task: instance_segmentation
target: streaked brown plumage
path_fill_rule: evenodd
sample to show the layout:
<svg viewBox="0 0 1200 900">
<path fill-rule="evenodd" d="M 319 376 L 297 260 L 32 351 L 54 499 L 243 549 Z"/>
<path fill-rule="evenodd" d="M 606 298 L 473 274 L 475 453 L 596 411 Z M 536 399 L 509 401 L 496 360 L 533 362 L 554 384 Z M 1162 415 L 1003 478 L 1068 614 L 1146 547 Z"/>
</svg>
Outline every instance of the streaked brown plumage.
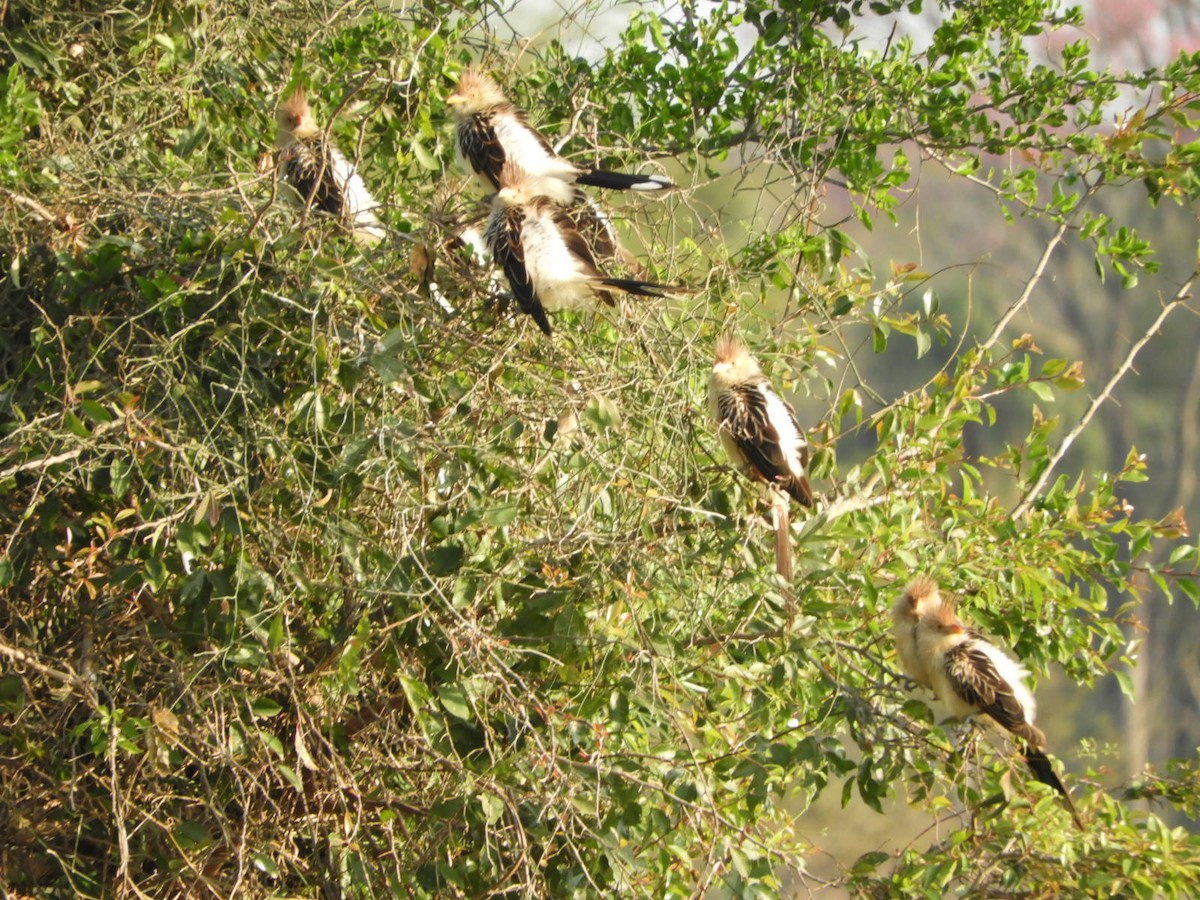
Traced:
<svg viewBox="0 0 1200 900">
<path fill-rule="evenodd" d="M 362 244 L 373 244 L 381 240 L 387 233 L 374 211 L 378 205 L 369 192 L 355 168 L 345 158 L 314 120 L 304 88 L 297 88 L 277 110 L 278 142 L 281 149 L 281 169 L 284 180 L 294 188 L 302 204 L 339 219 Z"/>
<path fill-rule="evenodd" d="M 643 296 L 662 297 L 671 287 L 642 281 L 609 277 L 599 270 L 590 244 L 582 235 L 570 213 L 550 198 L 536 193 L 540 184 L 510 163 L 505 166 L 501 179 L 502 187 L 495 197 L 486 235 L 495 262 L 503 271 L 521 310 L 532 316 L 543 332 L 548 335 L 552 332 L 547 313 L 565 309 L 593 309 L 597 300 L 611 306 L 616 304 L 609 288 Z"/>
<path fill-rule="evenodd" d="M 953 717 L 964 719 L 981 714 L 1015 737 L 1023 758 L 1036 778 L 1061 794 L 1078 826 L 1079 818 L 1066 788 L 1046 755 L 1046 741 L 1043 732 L 1034 724 L 1037 703 L 1024 680 L 1029 676 L 1025 668 L 978 632 L 965 625 L 957 615 L 954 599 L 942 596 L 932 580 L 922 576 L 911 583 L 893 609 L 898 658 L 906 674 L 920 684 L 931 689 Z"/>
<path fill-rule="evenodd" d="M 539 184 L 538 192 L 565 206 L 573 205 L 579 199 L 573 185 L 582 185 L 643 191 L 660 191 L 674 187 L 670 180 L 661 176 L 638 176 L 599 170 L 588 170 L 575 165 L 557 154 L 546 139 L 529 124 L 526 115 L 511 103 L 496 82 L 480 69 L 468 68 L 461 75 L 456 90 L 446 99 L 457 120 L 456 144 L 459 155 L 472 171 L 496 190 L 501 189 L 501 174 L 506 163 L 511 162 L 538 183 L 547 178 L 560 184 Z"/>
<path fill-rule="evenodd" d="M 735 465 L 752 478 L 784 491 L 804 506 L 813 505 L 813 494 L 807 478 L 808 446 L 791 406 L 778 395 L 745 345 L 735 335 L 724 335 L 717 340 L 715 362 L 709 384 L 709 403 L 722 445 Z"/>
</svg>

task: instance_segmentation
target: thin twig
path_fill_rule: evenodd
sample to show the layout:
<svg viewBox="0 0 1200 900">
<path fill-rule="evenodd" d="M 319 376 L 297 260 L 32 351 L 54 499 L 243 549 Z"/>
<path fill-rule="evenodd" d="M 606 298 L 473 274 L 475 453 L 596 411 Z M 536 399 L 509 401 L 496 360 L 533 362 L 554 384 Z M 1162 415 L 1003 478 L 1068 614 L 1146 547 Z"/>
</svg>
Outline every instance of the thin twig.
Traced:
<svg viewBox="0 0 1200 900">
<path fill-rule="evenodd" d="M 1099 408 L 1111 395 L 1116 386 L 1132 366 L 1137 354 L 1156 334 L 1169 314 L 1189 299 L 1189 291 L 1200 272 L 1197 268 L 1178 290 L 1172 299 L 1165 304 L 1157 317 L 1141 337 L 1132 346 L 1101 392 L 1095 397 L 1077 424 L 1064 439 L 1034 485 L 1027 490 L 1012 514 L 1014 521 L 1027 514 L 1036 498 L 1045 487 L 1058 463 L 1062 460 L 1075 440 L 1089 423 Z"/>
<path fill-rule="evenodd" d="M 7 196 L 17 204 L 28 209 L 48 224 L 61 226 L 61 220 L 51 212 L 42 204 L 32 198 L 28 197 L 5 188 L 0 188 L 0 192 Z"/>
<path fill-rule="evenodd" d="M 46 677 L 50 678 L 70 687 L 81 693 L 92 707 L 97 704 L 97 699 L 93 690 L 86 680 L 68 667 L 65 671 L 51 667 L 41 662 L 36 655 L 24 650 L 0 642 L 0 656 L 4 656 L 16 663 L 24 665 Z"/>
<path fill-rule="evenodd" d="M 991 333 L 981 346 L 981 350 L 989 348 L 997 342 L 1013 318 L 1026 305 L 1043 277 L 1054 251 L 1062 241 L 1069 227 L 1069 219 L 1064 218 L 1056 232 L 1045 247 L 1041 256 L 1022 293 L 997 322 Z"/>
<path fill-rule="evenodd" d="M 6 480 L 21 472 L 35 470 L 43 470 L 52 466 L 76 459 L 83 453 L 85 448 L 77 448 L 77 449 L 53 455 L 35 458 L 9 467 L 0 472 L 0 480 Z"/>
</svg>

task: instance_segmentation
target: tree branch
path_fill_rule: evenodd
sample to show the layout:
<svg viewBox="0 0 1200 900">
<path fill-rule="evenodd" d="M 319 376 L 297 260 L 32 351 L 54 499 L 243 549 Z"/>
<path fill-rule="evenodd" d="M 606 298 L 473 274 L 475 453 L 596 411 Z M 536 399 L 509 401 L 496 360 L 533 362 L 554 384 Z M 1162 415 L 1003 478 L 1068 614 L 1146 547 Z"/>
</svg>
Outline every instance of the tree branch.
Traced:
<svg viewBox="0 0 1200 900">
<path fill-rule="evenodd" d="M 1036 286 L 1040 283 L 1055 249 L 1062 243 L 1063 238 L 1069 227 L 1069 219 L 1064 218 L 1056 232 L 1046 246 L 1020 297 L 1014 302 L 997 322 L 991 333 L 982 345 L 980 349 L 988 349 L 997 342 L 1013 318 L 1028 302 Z"/>
<path fill-rule="evenodd" d="M 1105 400 L 1109 399 L 1116 386 L 1132 366 L 1137 354 L 1156 334 L 1170 313 L 1189 299 L 1189 292 L 1200 272 L 1197 268 L 1181 286 L 1172 299 L 1165 304 L 1157 317 L 1147 330 L 1130 348 L 1124 359 L 1103 389 L 1093 400 L 1077 424 L 1064 439 L 1037 481 L 1025 494 L 1011 515 L 1015 521 L 1027 514 L 1038 494 L 1044 489 L 1057 465 L 1065 455 L 1075 440 L 1086 427 Z"/>
<path fill-rule="evenodd" d="M 67 665 L 65 670 L 56 669 L 41 662 L 37 655 L 0 641 L 0 655 L 19 665 L 24 665 L 46 677 L 59 682 L 81 693 L 91 706 L 95 707 L 98 701 L 94 691 L 88 682 Z"/>
</svg>

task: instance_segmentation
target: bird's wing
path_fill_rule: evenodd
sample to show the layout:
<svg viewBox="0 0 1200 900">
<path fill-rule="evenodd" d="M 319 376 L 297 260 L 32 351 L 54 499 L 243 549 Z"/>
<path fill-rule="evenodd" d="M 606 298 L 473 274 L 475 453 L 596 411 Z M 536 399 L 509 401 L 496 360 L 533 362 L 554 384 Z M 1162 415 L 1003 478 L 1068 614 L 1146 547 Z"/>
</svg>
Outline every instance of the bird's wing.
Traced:
<svg viewBox="0 0 1200 900">
<path fill-rule="evenodd" d="M 343 189 L 336 179 L 331 154 L 323 140 L 317 139 L 306 142 L 297 142 L 287 153 L 285 161 L 285 174 L 288 181 L 298 192 L 303 203 L 310 204 L 316 209 L 335 216 L 342 216 L 345 206 L 345 199 Z"/>
<path fill-rule="evenodd" d="M 571 186 L 580 171 L 576 166 L 558 155 L 542 135 L 529 125 L 522 113 L 514 108 L 500 108 L 477 114 L 459 123 L 457 132 L 460 152 L 474 171 L 486 178 L 499 190 L 502 171 L 506 163 L 514 164 L 535 181 L 553 179 L 562 184 L 539 184 L 538 193 L 545 193 L 564 205 L 571 200 Z"/>
<path fill-rule="evenodd" d="M 579 191 L 575 190 L 573 203 L 566 208 L 565 212 L 574 227 L 587 241 L 595 258 L 608 259 L 618 256 L 619 242 L 610 218 L 596 202 Z"/>
<path fill-rule="evenodd" d="M 574 210 L 563 208 L 547 203 L 546 207 L 551 214 L 554 226 L 558 231 L 569 253 L 581 262 L 586 273 L 591 276 L 600 276 L 592 246 L 580 229 L 574 215 Z"/>
<path fill-rule="evenodd" d="M 490 235 L 493 259 L 504 273 L 520 309 L 530 315 L 546 335 L 550 335 L 552 330 L 544 308 L 536 294 L 525 258 L 525 250 L 522 238 L 522 228 L 524 221 L 524 211 L 520 208 L 504 210 L 500 220 Z"/>
<path fill-rule="evenodd" d="M 781 397 L 777 397 L 799 439 L 796 451 L 802 468 L 807 474 L 809 461 L 809 451 L 807 442 L 803 437 L 803 432 L 800 427 L 795 411 L 792 405 Z"/>
<path fill-rule="evenodd" d="M 603 277 L 597 265 L 593 246 L 580 228 L 576 217 L 577 207 L 565 208 L 546 202 L 546 207 L 552 217 L 553 225 L 558 231 L 567 251 L 580 262 L 580 270 L 589 277 L 599 280 Z M 610 292 L 602 289 L 597 283 L 594 288 L 596 297 L 609 306 L 615 306 L 615 300 Z"/>
<path fill-rule="evenodd" d="M 802 434 L 791 407 L 779 398 L 773 396 L 771 386 L 764 380 L 756 382 L 736 385 L 721 394 L 718 401 L 722 429 L 732 438 L 752 468 L 764 479 L 783 488 L 804 505 L 812 505 L 811 489 L 803 472 L 798 473 L 793 471 L 781 442 L 780 433 L 771 419 L 772 399 L 788 418 L 797 435 Z M 807 465 L 807 447 L 802 445 L 799 451 L 801 465 Z"/>
<path fill-rule="evenodd" d="M 962 699 L 990 716 L 1001 726 L 1037 749 L 1044 747 L 1044 736 L 1028 719 L 1026 712 L 1013 687 L 1000 673 L 990 655 L 980 647 L 976 638 L 959 644 L 947 652 L 945 659 L 945 672 L 951 688 Z"/>
<path fill-rule="evenodd" d="M 523 111 L 514 109 L 513 114 L 517 122 L 528 132 L 529 136 L 537 142 L 548 156 L 552 158 L 560 158 L 558 154 L 542 134 L 529 124 L 527 116 Z"/>
<path fill-rule="evenodd" d="M 473 171 L 486 179 L 498 190 L 500 186 L 500 174 L 506 160 L 506 154 L 493 126 L 490 114 L 482 113 L 467 118 L 459 124 L 457 136 L 461 153 Z"/>
</svg>

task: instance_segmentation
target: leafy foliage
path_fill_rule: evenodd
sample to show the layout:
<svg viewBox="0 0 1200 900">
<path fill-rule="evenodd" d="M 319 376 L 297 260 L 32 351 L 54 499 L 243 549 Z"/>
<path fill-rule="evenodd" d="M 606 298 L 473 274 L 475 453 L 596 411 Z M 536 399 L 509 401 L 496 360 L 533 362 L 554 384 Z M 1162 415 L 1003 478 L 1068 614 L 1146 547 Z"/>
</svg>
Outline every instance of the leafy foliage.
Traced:
<svg viewBox="0 0 1200 900">
<path fill-rule="evenodd" d="M 1149 202 L 1195 203 L 1198 56 L 1131 78 L 1094 70 L 1084 41 L 1042 61 L 1027 39 L 1081 20 L 1040 0 L 946 4 L 928 38 L 872 42 L 854 27 L 922 4 L 809 2 L 639 11 L 597 62 L 550 41 L 521 62 L 494 29 L 506 12 L 485 4 L 381 11 L 340 4 L 244 1 L 79 13 L 74 4 L 7 4 L 0 49 L 0 190 L 6 271 L 0 285 L 2 587 L 4 872 L 19 892 L 409 895 L 776 896 L 812 876 L 795 811 L 829 790 L 878 810 L 897 793 L 954 823 L 936 845 L 846 861 L 835 882 L 861 894 L 941 896 L 952 891 L 1185 897 L 1198 874 L 1200 847 L 1190 834 L 1086 784 L 1077 797 L 1090 829 L 1078 834 L 1055 801 L 909 696 L 892 669 L 886 613 L 898 584 L 920 569 L 967 593 L 967 613 L 1041 673 L 1059 666 L 1081 686 L 1131 662 L 1123 621 L 1147 583 L 1195 602 L 1196 549 L 1177 518 L 1134 520 L 1121 490 L 1150 475 L 1136 449 L 1113 472 L 1061 473 L 1062 422 L 1043 411 L 1083 382 L 1078 362 L 1041 356 L 1033 337 L 1007 337 L 1008 313 L 979 341 L 927 287 L 928 273 L 896 265 L 881 282 L 843 222 L 823 218 L 825 190 L 843 190 L 863 226 L 895 214 L 919 158 L 986 184 L 1019 228 L 1041 220 L 1093 247 L 1097 272 L 1131 289 L 1156 272 L 1156 249 L 1130 225 L 1093 210 L 1108 184 L 1141 182 Z M 554 341 L 488 302 L 487 274 L 450 245 L 476 204 L 453 169 L 443 97 L 459 67 L 483 54 L 579 159 L 691 173 L 683 191 L 660 203 L 615 200 L 629 241 L 661 278 L 705 288 L 686 300 L 628 305 L 619 316 L 564 316 Z M 715 334 L 736 320 L 762 350 L 776 382 L 816 409 L 814 474 L 828 502 L 796 527 L 798 583 L 777 579 L 750 488 L 725 468 L 701 403 Z M 275 103 L 298 82 L 384 204 L 392 240 L 362 252 L 330 223 L 278 203 L 270 157 Z M 944 360 L 922 385 L 836 383 L 829 366 L 857 367 L 856 345 L 923 358 Z M 1133 789 L 1192 815 L 1197 801 L 1194 759 Z M 969 448 L 967 437 L 994 426 L 1014 393 L 1029 395 L 1022 439 Z M 1145 99 L 1115 131 L 1098 127 L 1123 90 Z M 1019 784 L 1002 814 L 982 804 L 1013 779 Z"/>
</svg>

